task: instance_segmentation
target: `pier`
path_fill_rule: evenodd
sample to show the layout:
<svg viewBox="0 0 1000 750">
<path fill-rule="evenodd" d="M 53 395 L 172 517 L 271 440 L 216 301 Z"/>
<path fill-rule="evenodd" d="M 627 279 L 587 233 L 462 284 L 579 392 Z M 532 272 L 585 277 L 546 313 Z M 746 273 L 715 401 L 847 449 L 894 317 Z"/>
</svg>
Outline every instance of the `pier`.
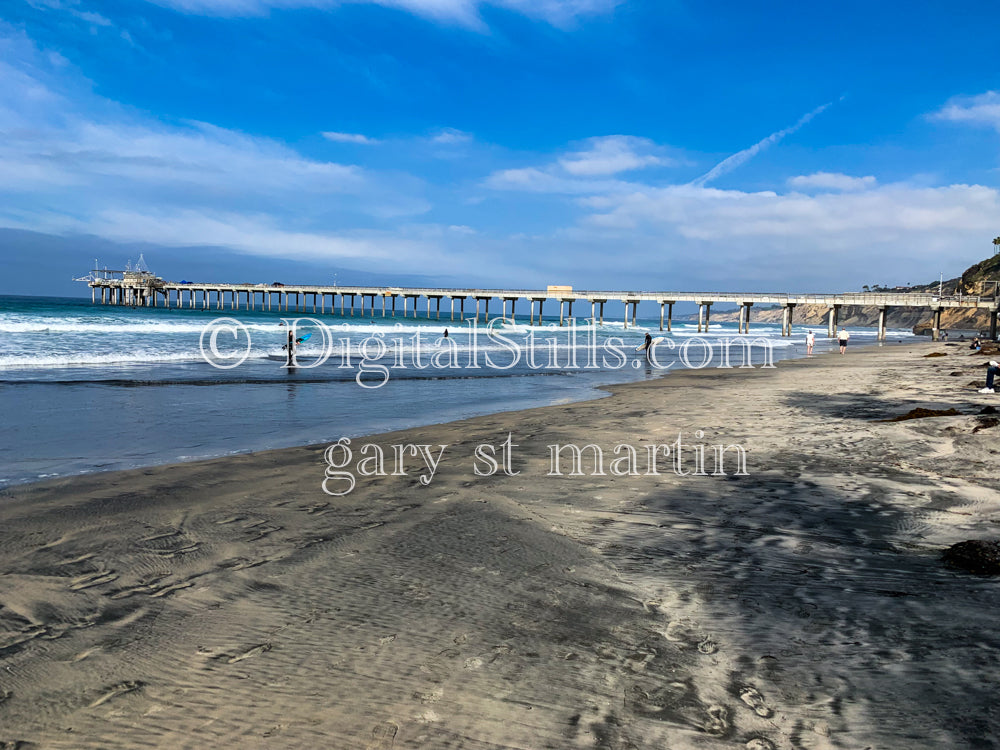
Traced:
<svg viewBox="0 0 1000 750">
<path fill-rule="evenodd" d="M 804 305 L 827 306 L 827 336 L 835 335 L 842 306 L 870 306 L 878 309 L 878 339 L 886 338 L 886 312 L 893 307 L 926 308 L 932 315 L 932 339 L 938 340 L 943 309 L 982 309 L 989 313 L 990 338 L 996 339 L 999 304 L 997 297 L 963 296 L 940 296 L 928 293 L 880 292 L 834 294 L 820 293 L 729 293 L 575 290 L 567 286 L 550 286 L 545 289 L 424 288 L 365 286 L 168 282 L 143 269 L 123 271 L 96 271 L 80 280 L 89 282 L 95 304 L 216 310 L 260 310 L 320 314 L 336 313 L 347 315 L 416 318 L 422 299 L 424 319 L 442 320 L 441 300 L 447 300 L 446 320 L 455 321 L 458 302 L 458 320 L 490 320 L 490 300 L 500 301 L 500 316 L 516 321 L 518 301 L 528 302 L 528 324 L 541 321 L 545 301 L 558 302 L 560 326 L 573 314 L 573 304 L 589 305 L 589 316 L 595 325 L 604 324 L 604 305 L 609 301 L 625 303 L 624 328 L 636 325 L 638 303 L 650 301 L 659 305 L 659 330 L 671 331 L 674 305 L 682 301 L 698 305 L 698 331 L 707 331 L 713 304 L 735 304 L 739 309 L 739 333 L 750 333 L 750 309 L 755 305 L 776 305 L 783 309 L 781 336 L 791 336 L 795 306 Z"/>
</svg>

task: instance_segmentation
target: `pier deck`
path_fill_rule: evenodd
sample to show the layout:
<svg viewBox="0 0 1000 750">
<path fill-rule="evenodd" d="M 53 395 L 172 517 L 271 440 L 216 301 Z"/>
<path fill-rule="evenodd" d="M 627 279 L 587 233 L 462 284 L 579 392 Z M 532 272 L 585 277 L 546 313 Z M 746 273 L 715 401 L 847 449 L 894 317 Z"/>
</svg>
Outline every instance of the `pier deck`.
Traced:
<svg viewBox="0 0 1000 750">
<path fill-rule="evenodd" d="M 828 335 L 834 336 L 841 306 L 871 306 L 879 309 L 879 337 L 884 339 L 886 311 L 892 307 L 925 308 L 933 314 L 932 336 L 937 340 L 943 309 L 981 309 L 989 312 L 991 337 L 996 339 L 999 304 L 997 297 L 941 296 L 928 293 L 885 292 L 847 293 L 718 293 L 624 290 L 573 290 L 565 286 L 546 289 L 408 288 L 385 286 L 339 286 L 276 284 L 241 284 L 169 282 L 147 273 L 126 273 L 123 278 L 95 278 L 89 281 L 93 302 L 117 305 L 181 307 L 224 310 L 257 310 L 258 294 L 262 310 L 309 312 L 317 313 L 326 314 L 328 297 L 330 314 L 335 312 L 338 296 L 342 315 L 345 311 L 345 300 L 350 298 L 349 314 L 354 316 L 358 297 L 361 301 L 360 314 L 374 316 L 378 299 L 383 317 L 397 314 L 397 299 L 402 301 L 403 317 L 417 316 L 417 300 L 426 299 L 425 317 L 441 319 L 441 299 L 449 300 L 449 320 L 455 320 L 455 301 L 459 301 L 459 320 L 466 320 L 465 301 L 474 300 L 476 320 L 481 318 L 481 302 L 488 322 L 490 300 L 500 300 L 502 317 L 514 319 L 517 300 L 529 301 L 529 323 L 536 322 L 535 307 L 538 303 L 537 320 L 541 320 L 545 300 L 558 301 L 561 325 L 564 321 L 566 304 L 571 318 L 573 302 L 590 302 L 590 318 L 596 323 L 604 323 L 604 303 L 614 301 L 625 303 L 624 326 L 635 325 L 639 302 L 653 302 L 660 305 L 660 330 L 671 330 L 673 305 L 682 301 L 699 305 L 698 331 L 707 330 L 712 305 L 722 302 L 739 306 L 739 332 L 749 333 L 749 315 L 752 305 L 777 305 L 783 308 L 782 336 L 791 336 L 794 308 L 798 305 L 828 306 Z"/>
</svg>

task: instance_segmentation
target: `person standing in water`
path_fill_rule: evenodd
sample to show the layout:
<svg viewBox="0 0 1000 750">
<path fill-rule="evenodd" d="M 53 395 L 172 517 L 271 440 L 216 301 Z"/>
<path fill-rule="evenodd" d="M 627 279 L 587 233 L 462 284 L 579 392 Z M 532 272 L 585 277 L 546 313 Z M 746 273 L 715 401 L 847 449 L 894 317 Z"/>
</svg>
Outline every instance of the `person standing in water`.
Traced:
<svg viewBox="0 0 1000 750">
<path fill-rule="evenodd" d="M 294 350 L 296 343 L 292 329 L 290 327 L 287 332 L 287 342 L 285 347 L 286 351 L 286 367 L 290 368 L 294 366 Z"/>
<path fill-rule="evenodd" d="M 811 330 L 807 332 L 806 341 L 807 351 L 807 355 L 812 355 L 815 342 L 815 334 Z"/>
</svg>

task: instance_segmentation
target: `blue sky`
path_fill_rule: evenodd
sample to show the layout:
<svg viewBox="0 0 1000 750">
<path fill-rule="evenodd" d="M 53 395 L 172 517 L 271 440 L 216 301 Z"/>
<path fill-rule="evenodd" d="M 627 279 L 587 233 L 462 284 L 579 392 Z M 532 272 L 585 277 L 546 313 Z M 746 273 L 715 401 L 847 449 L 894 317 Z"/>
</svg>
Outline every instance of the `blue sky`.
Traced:
<svg viewBox="0 0 1000 750">
<path fill-rule="evenodd" d="M 142 251 L 153 270 L 171 279 L 324 281 L 351 280 L 534 287 L 564 282 L 580 288 L 839 291 L 874 283 L 918 283 L 953 274 L 992 252 L 991 239 L 1000 234 L 1000 63 L 992 30 L 1000 27 L 1000 6 L 994 2 L 762 3 L 608 0 L 5 0 L 0 16 L 0 246 L 7 268 L 0 292 L 18 293 L 73 292 L 66 279 L 87 271 L 94 254 L 113 267 Z"/>
</svg>

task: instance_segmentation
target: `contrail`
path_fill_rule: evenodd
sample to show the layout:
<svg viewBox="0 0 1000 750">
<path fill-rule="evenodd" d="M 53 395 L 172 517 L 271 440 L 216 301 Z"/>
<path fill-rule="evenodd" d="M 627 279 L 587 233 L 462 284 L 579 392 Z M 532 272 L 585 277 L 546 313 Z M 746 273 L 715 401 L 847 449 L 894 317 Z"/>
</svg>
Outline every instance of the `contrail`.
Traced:
<svg viewBox="0 0 1000 750">
<path fill-rule="evenodd" d="M 705 174 L 688 184 L 695 186 L 701 186 L 714 179 L 737 168 L 766 148 L 798 130 L 812 119 L 830 106 L 833 102 L 828 102 L 807 113 L 791 126 L 773 133 L 755 144 L 726 158 Z"/>
</svg>

